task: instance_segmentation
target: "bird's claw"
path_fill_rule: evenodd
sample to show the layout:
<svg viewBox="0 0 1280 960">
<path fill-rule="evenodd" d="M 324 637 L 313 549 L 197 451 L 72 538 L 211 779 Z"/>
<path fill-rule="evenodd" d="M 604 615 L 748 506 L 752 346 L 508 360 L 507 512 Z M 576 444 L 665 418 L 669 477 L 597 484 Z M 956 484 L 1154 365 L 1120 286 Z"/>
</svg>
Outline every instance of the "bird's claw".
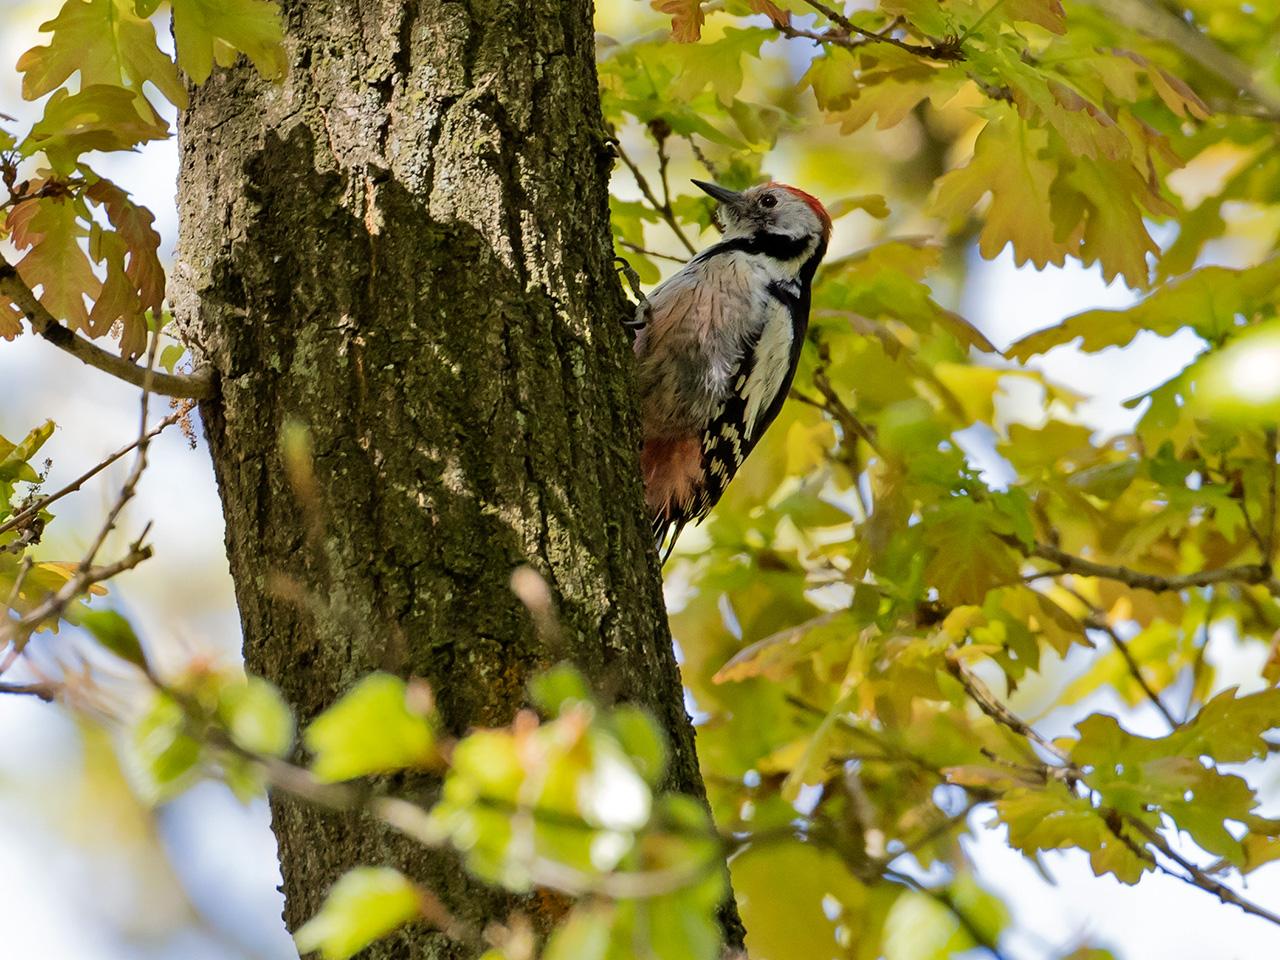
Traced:
<svg viewBox="0 0 1280 960">
<path fill-rule="evenodd" d="M 638 332 L 646 326 L 649 318 L 650 306 L 648 301 L 641 289 L 639 275 L 627 260 L 623 257 L 615 256 L 613 260 L 618 271 L 624 279 L 637 301 L 635 313 L 630 317 L 623 320 L 623 325 L 631 339 L 635 338 Z"/>
</svg>

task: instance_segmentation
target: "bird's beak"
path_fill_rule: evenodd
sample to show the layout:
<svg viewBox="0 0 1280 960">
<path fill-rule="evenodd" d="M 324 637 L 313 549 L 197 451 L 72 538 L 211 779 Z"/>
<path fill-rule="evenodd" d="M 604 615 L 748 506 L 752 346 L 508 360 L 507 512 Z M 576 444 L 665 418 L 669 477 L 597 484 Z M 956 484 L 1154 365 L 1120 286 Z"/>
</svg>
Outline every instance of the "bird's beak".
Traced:
<svg viewBox="0 0 1280 960">
<path fill-rule="evenodd" d="M 712 183 L 693 179 L 692 183 L 720 203 L 736 208 L 740 208 L 743 201 L 743 194 Z"/>
</svg>

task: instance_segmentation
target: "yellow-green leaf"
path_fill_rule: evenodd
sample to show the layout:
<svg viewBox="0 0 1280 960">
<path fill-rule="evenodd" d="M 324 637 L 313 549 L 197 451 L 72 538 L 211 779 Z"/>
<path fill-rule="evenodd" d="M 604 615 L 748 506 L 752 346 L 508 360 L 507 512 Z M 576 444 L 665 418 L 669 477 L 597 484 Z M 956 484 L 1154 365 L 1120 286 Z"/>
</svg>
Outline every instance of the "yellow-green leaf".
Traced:
<svg viewBox="0 0 1280 960">
<path fill-rule="evenodd" d="M 141 95 L 144 83 L 151 83 L 175 106 L 186 108 L 188 100 L 172 60 L 158 48 L 153 24 L 135 13 L 132 0 L 67 0 L 56 18 L 41 24 L 40 31 L 52 34 L 49 44 L 31 48 L 18 60 L 17 67 L 23 74 L 23 97 L 34 100 L 58 88 L 79 70 L 81 87 L 102 84 L 127 87 Z"/>
<path fill-rule="evenodd" d="M 344 874 L 330 890 L 319 912 L 296 932 L 295 941 L 300 953 L 319 951 L 324 960 L 345 960 L 417 917 L 421 912 L 421 895 L 415 886 L 398 871 L 388 867 L 358 867 Z"/>
<path fill-rule="evenodd" d="M 15 267 L 24 281 L 32 290 L 39 290 L 42 304 L 58 320 L 67 322 L 74 328 L 87 330 L 90 326 L 85 297 L 96 299 L 102 287 L 79 241 L 88 236 L 74 201 L 68 198 L 50 196 L 21 202 L 10 211 L 8 222 L 14 247 L 28 251 Z"/>
<path fill-rule="evenodd" d="M 935 215 L 951 219 L 965 214 L 989 193 L 992 199 L 984 215 L 978 248 L 983 256 L 991 260 L 1007 245 L 1012 244 L 1016 264 L 1029 261 L 1039 268 L 1051 263 L 1062 265 L 1069 248 L 1055 239 L 1049 191 L 1058 171 L 1056 165 L 1040 155 L 1049 142 L 1046 130 L 1029 128 L 1008 110 L 989 121 L 977 138 L 972 159 L 964 167 L 947 173 L 938 181 L 931 208 Z"/>
<path fill-rule="evenodd" d="M 362 680 L 340 700 L 314 720 L 304 734 L 304 744 L 315 756 L 311 771 L 322 781 L 337 781 L 432 763 L 436 758 L 434 730 L 422 704 L 410 702 L 411 692 L 403 680 L 385 673 L 375 673 Z"/>
<path fill-rule="evenodd" d="M 28 156 L 41 152 L 46 155 L 55 172 L 65 176 L 72 172 L 82 154 L 91 151 L 129 150 L 143 143 L 167 138 L 168 127 L 148 104 L 140 101 L 134 92 L 119 86 L 96 84 L 84 87 L 73 95 L 63 88 L 56 90 L 46 103 L 43 115 L 20 146 L 21 153 Z"/>
<path fill-rule="evenodd" d="M 231 66 L 239 53 L 245 54 L 264 77 L 271 79 L 282 77 L 287 69 L 286 55 L 282 45 L 283 27 L 279 9 L 276 4 L 267 0 L 172 0 L 174 32 L 178 65 L 198 85 L 210 77 L 214 65 Z"/>
<path fill-rule="evenodd" d="M 244 749 L 260 755 L 283 756 L 293 744 L 294 722 L 292 713 L 276 688 L 261 677 L 249 676 L 244 683 L 236 682 L 228 683 L 219 693 L 218 713 L 225 723 L 233 740 Z"/>
</svg>

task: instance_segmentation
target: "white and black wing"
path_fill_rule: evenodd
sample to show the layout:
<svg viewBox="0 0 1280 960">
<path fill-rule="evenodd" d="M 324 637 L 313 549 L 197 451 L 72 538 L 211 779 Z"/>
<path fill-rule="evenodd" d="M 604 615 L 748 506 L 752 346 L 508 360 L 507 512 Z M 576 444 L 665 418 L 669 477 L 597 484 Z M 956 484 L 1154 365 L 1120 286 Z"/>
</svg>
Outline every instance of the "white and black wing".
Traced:
<svg viewBox="0 0 1280 960">
<path fill-rule="evenodd" d="M 689 519 L 701 519 L 714 507 L 735 475 L 780 411 L 792 381 L 807 327 L 808 303 L 796 284 L 778 283 L 771 286 L 772 296 L 765 310 L 764 322 L 752 330 L 744 340 L 739 361 L 727 394 L 702 434 L 704 481 Z"/>
</svg>

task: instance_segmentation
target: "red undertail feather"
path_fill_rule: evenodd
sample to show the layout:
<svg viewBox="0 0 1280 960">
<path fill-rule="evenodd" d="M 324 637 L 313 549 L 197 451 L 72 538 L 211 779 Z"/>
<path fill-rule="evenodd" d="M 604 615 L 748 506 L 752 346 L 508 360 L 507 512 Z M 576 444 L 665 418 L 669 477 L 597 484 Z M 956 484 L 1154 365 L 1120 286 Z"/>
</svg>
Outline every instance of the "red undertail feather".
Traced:
<svg viewBox="0 0 1280 960">
<path fill-rule="evenodd" d="M 697 437 L 652 439 L 645 441 L 641 454 L 641 466 L 645 487 L 647 504 L 653 519 L 654 532 L 660 551 L 666 543 L 665 557 L 673 547 L 680 531 L 688 520 L 699 489 L 702 471 L 702 457 L 700 441 Z"/>
</svg>

